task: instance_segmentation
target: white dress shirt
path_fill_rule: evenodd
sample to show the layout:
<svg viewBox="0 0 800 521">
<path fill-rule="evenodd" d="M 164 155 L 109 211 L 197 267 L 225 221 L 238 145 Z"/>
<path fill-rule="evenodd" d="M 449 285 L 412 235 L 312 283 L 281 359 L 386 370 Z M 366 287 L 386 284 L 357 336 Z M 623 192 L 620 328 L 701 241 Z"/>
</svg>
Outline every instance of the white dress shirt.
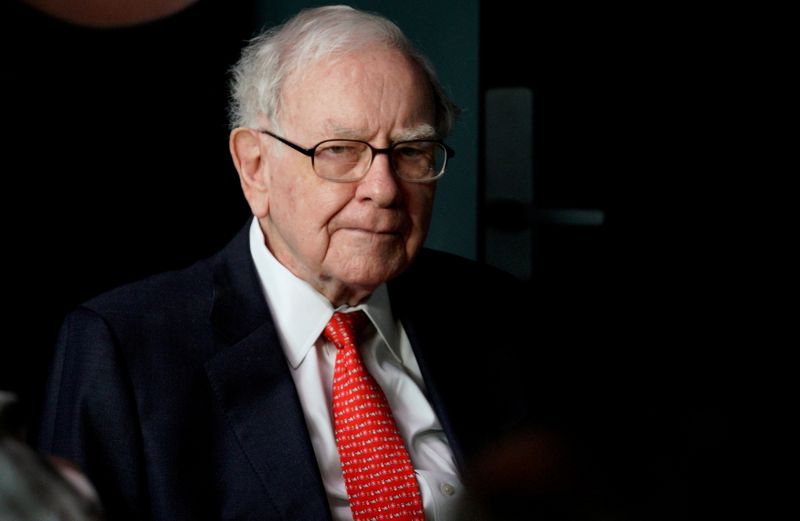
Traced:
<svg viewBox="0 0 800 521">
<path fill-rule="evenodd" d="M 401 324 L 392 315 L 386 285 L 382 285 L 364 302 L 353 308 L 347 307 L 334 308 L 326 298 L 279 263 L 265 245 L 264 237 L 257 220 L 253 219 L 250 231 L 250 249 L 300 400 L 333 517 L 337 521 L 352 520 L 334 435 L 332 415 L 332 387 L 336 348 L 321 335 L 334 311 L 364 310 L 371 322 L 358 349 L 367 369 L 384 391 L 401 435 L 407 446 L 420 488 L 427 520 L 453 520 L 463 499 L 464 490 L 458 476 L 452 453 L 438 419 L 427 397 L 423 380 L 409 341 Z"/>
</svg>

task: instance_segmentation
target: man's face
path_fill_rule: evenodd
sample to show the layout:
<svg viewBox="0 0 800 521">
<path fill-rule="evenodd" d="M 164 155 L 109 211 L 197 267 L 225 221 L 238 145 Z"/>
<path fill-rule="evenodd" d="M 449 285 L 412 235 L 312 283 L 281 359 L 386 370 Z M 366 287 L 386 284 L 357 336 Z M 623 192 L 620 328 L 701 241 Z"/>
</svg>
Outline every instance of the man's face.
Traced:
<svg viewBox="0 0 800 521">
<path fill-rule="evenodd" d="M 395 177 L 386 154 L 377 155 L 365 177 L 358 182 L 338 183 L 319 178 L 314 173 L 310 159 L 264 134 L 262 146 L 266 146 L 265 177 L 268 186 L 266 215 L 259 216 L 270 249 L 279 261 L 297 276 L 308 282 L 337 304 L 342 297 L 352 305 L 353 294 L 360 298 L 405 269 L 422 246 L 430 221 L 435 185 L 405 182 Z M 435 120 L 431 91 L 422 74 L 408 59 L 395 51 L 376 49 L 320 62 L 289 77 L 283 88 L 280 118 L 282 136 L 309 149 L 323 140 L 339 138 L 363 140 L 378 148 L 388 147 L 395 142 L 412 138 L 429 137 Z"/>
</svg>

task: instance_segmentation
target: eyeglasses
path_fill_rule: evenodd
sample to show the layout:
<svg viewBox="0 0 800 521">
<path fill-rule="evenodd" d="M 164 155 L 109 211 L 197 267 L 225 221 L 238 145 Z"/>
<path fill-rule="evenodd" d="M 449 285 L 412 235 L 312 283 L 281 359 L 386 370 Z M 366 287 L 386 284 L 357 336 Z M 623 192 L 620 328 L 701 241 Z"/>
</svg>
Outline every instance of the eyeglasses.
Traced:
<svg viewBox="0 0 800 521">
<path fill-rule="evenodd" d="M 395 173 L 401 180 L 417 183 L 428 183 L 436 180 L 444 174 L 448 158 L 454 157 L 455 152 L 442 142 L 434 140 L 412 140 L 396 142 L 387 148 L 376 148 L 364 141 L 345 139 L 333 139 L 323 141 L 310 148 L 304 148 L 281 137 L 267 130 L 258 130 L 285 144 L 295 150 L 311 158 L 313 170 L 318 177 L 335 182 L 355 182 L 367 175 L 376 154 L 386 154 Z"/>
</svg>

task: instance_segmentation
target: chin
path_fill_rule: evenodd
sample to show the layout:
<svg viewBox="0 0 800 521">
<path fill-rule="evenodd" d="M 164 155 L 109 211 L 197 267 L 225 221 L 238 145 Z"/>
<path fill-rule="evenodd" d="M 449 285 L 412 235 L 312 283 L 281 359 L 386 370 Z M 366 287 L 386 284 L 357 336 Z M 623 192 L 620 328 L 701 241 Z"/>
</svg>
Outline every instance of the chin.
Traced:
<svg viewBox="0 0 800 521">
<path fill-rule="evenodd" d="M 388 258 L 382 257 L 354 259 L 341 274 L 340 280 L 344 281 L 349 285 L 375 289 L 381 284 L 388 281 L 400 274 L 408 266 L 407 257 L 404 255 L 386 259 Z"/>
</svg>

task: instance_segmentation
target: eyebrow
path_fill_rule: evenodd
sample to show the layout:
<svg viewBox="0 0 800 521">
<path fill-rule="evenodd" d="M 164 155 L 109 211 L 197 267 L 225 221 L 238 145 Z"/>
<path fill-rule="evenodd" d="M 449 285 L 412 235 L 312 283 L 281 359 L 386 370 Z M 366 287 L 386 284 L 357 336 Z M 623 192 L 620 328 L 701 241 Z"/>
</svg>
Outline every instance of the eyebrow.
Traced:
<svg viewBox="0 0 800 521">
<path fill-rule="evenodd" d="M 422 124 L 415 127 L 400 130 L 392 135 L 392 141 L 396 142 L 423 139 L 436 139 L 437 133 L 433 126 L 429 124 Z M 370 133 L 365 129 L 356 129 L 347 127 L 343 127 L 335 124 L 330 124 L 326 126 L 335 139 L 344 139 L 365 140 L 365 136 Z"/>
<path fill-rule="evenodd" d="M 432 125 L 428 124 L 424 124 L 408 129 L 404 129 L 393 136 L 393 141 L 397 142 L 400 141 L 405 141 L 423 139 L 434 139 L 438 135 Z"/>
</svg>

